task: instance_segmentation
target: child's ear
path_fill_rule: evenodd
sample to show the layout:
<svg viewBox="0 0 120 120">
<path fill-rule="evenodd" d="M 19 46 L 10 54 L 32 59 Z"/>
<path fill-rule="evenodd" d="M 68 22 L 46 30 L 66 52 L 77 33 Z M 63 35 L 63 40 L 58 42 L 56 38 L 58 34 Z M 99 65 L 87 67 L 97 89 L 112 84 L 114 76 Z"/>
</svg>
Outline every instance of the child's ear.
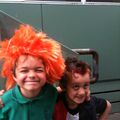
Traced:
<svg viewBox="0 0 120 120">
<path fill-rule="evenodd" d="M 15 70 L 13 69 L 10 71 L 12 72 L 12 76 L 14 80 L 16 79 Z"/>
<path fill-rule="evenodd" d="M 13 78 L 16 82 L 16 77 L 13 73 L 12 76 Z"/>
<path fill-rule="evenodd" d="M 89 101 L 90 99 L 90 90 L 87 90 L 86 93 L 86 101 Z"/>
</svg>

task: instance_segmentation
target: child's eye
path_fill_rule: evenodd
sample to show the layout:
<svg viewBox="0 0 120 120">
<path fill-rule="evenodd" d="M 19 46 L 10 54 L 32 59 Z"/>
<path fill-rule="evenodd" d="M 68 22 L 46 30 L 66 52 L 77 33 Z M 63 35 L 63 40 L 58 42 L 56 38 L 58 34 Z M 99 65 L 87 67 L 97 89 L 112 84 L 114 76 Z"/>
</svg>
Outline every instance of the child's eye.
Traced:
<svg viewBox="0 0 120 120">
<path fill-rule="evenodd" d="M 42 68 L 38 68 L 40 69 L 35 69 L 36 72 L 44 72 L 44 69 Z"/>
<path fill-rule="evenodd" d="M 27 73 L 29 71 L 27 70 L 20 70 L 21 73 Z"/>
<path fill-rule="evenodd" d="M 72 87 L 74 90 L 77 90 L 81 87 L 77 84 L 73 84 Z"/>
<path fill-rule="evenodd" d="M 85 84 L 84 86 L 84 90 L 85 89 L 89 88 L 90 85 L 89 84 Z"/>
<path fill-rule="evenodd" d="M 79 90 L 80 88 L 87 89 L 88 89 L 90 85 L 88 84 L 90 83 L 87 83 L 83 85 L 83 86 L 79 84 L 73 84 L 72 87 L 74 90 Z"/>
</svg>

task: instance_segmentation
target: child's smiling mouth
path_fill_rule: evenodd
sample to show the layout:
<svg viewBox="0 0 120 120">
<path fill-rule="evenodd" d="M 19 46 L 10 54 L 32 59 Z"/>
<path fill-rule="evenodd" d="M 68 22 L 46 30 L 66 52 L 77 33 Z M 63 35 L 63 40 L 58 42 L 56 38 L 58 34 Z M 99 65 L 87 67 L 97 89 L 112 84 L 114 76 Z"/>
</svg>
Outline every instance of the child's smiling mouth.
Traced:
<svg viewBox="0 0 120 120">
<path fill-rule="evenodd" d="M 31 84 L 32 84 L 40 82 L 39 80 L 27 80 L 25 81 L 24 82 L 24 83 Z"/>
</svg>

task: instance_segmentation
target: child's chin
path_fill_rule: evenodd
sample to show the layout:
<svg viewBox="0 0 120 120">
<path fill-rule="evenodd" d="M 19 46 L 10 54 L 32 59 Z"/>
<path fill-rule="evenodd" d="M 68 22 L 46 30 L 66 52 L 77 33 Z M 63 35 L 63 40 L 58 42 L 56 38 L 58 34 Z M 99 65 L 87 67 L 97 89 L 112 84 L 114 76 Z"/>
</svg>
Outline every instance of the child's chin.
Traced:
<svg viewBox="0 0 120 120">
<path fill-rule="evenodd" d="M 29 85 L 31 86 L 27 86 L 26 89 L 26 90 L 31 91 L 39 90 L 41 88 L 34 85 Z"/>
<path fill-rule="evenodd" d="M 76 102 L 77 104 L 81 104 L 86 100 L 84 99 L 80 99 L 82 100 L 77 100 Z"/>
</svg>

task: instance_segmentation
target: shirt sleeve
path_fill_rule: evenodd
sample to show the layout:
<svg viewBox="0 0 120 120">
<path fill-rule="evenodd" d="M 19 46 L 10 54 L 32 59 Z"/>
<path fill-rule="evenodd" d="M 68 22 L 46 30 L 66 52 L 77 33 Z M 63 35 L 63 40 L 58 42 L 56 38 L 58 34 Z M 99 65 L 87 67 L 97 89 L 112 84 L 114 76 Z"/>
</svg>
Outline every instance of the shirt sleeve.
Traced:
<svg viewBox="0 0 120 120">
<path fill-rule="evenodd" d="M 5 115 L 5 113 L 3 113 L 3 110 L 2 110 L 4 106 L 2 107 L 0 107 L 0 120 L 7 120 L 6 116 L 8 115 Z M 0 97 L 0 99 L 1 99 L 1 98 Z"/>
<path fill-rule="evenodd" d="M 95 105 L 96 111 L 96 113 L 103 113 L 105 110 L 107 105 L 107 101 L 105 99 L 96 97 L 94 96 L 91 97 L 91 98 L 93 101 Z"/>
</svg>

